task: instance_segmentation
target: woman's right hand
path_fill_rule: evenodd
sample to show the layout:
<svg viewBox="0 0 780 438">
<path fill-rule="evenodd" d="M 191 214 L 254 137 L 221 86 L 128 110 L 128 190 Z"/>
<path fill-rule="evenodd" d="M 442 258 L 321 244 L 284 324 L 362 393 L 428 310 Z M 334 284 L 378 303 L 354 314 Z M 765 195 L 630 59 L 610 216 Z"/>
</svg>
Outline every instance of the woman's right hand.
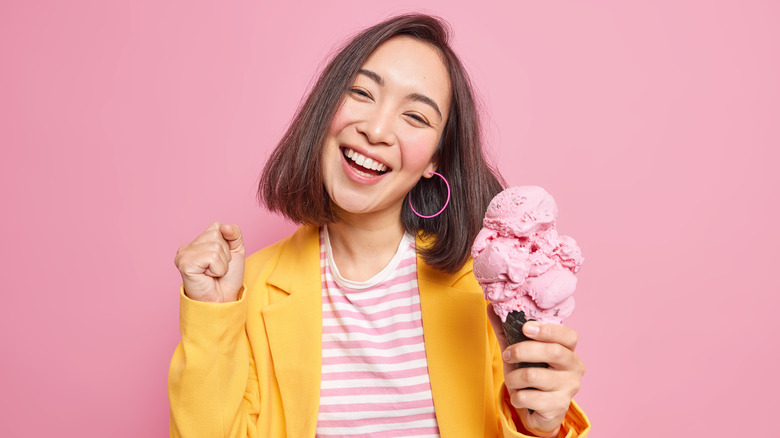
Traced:
<svg viewBox="0 0 780 438">
<path fill-rule="evenodd" d="M 191 299 L 200 301 L 221 303 L 237 300 L 243 283 L 245 250 L 240 229 L 237 225 L 228 225 L 215 222 L 193 241 L 182 246 L 178 249 L 174 262 L 181 274 L 185 294 Z"/>
</svg>

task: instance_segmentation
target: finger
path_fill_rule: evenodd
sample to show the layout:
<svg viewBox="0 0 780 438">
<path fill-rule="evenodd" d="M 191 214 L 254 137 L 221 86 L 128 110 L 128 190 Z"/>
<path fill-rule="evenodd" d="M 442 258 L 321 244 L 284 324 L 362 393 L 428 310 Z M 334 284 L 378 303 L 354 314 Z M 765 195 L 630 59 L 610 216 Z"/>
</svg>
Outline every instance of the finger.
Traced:
<svg viewBox="0 0 780 438">
<path fill-rule="evenodd" d="M 211 241 L 194 244 L 190 244 L 186 252 L 180 256 L 179 268 L 182 273 L 188 276 L 203 274 L 214 276 L 221 276 L 216 274 L 220 269 L 216 267 L 219 264 L 227 265 L 230 260 L 230 254 L 227 250 L 227 244 L 223 241 Z"/>
<path fill-rule="evenodd" d="M 220 230 L 224 226 L 219 221 L 212 224 L 200 235 L 192 242 L 191 241 L 190 246 L 202 250 L 205 248 L 212 248 L 216 250 L 224 251 L 228 256 L 229 260 L 230 248 L 228 243 L 224 238 Z"/>
<path fill-rule="evenodd" d="M 565 394 L 554 391 L 543 391 L 531 388 L 509 391 L 511 404 L 518 409 L 529 409 L 535 412 L 539 410 L 539 415 L 543 417 L 553 416 L 557 413 L 565 413 L 570 400 Z"/>
<path fill-rule="evenodd" d="M 524 426 L 529 432 L 535 436 L 544 437 L 559 437 L 560 427 L 565 416 L 565 411 L 558 410 L 550 411 L 527 409 L 522 409 L 518 412 Z M 564 409 L 568 410 L 568 407 Z"/>
<path fill-rule="evenodd" d="M 221 252 L 210 252 L 207 259 L 209 262 L 208 266 L 204 273 L 208 276 L 218 278 L 224 276 L 228 272 L 229 262 L 227 255 Z"/>
<path fill-rule="evenodd" d="M 194 239 L 192 243 L 194 244 L 212 241 L 217 240 L 224 240 L 220 231 L 222 224 L 219 222 L 215 222 L 210 225 L 199 235 Z"/>
<path fill-rule="evenodd" d="M 220 237 L 220 238 L 193 244 L 193 248 L 199 253 L 201 257 L 208 257 L 212 253 L 217 253 L 221 255 L 223 259 L 229 262 L 231 259 L 231 253 L 227 242 Z"/>
<path fill-rule="evenodd" d="M 203 231 L 202 235 L 211 235 L 218 234 L 220 229 L 223 225 L 223 224 L 217 221 L 211 224 Z"/>
<path fill-rule="evenodd" d="M 559 389 L 562 381 L 555 375 L 559 372 L 545 368 L 537 367 L 530 367 L 513 370 L 505 376 L 505 383 L 508 389 L 523 390 L 531 388 L 546 391 L 553 391 Z"/>
<path fill-rule="evenodd" d="M 538 341 L 556 343 L 560 344 L 573 351 L 575 350 L 578 340 L 578 333 L 573 329 L 564 325 L 552 324 L 544 324 L 534 321 L 523 324 L 523 333 L 530 338 Z"/>
<path fill-rule="evenodd" d="M 504 353 L 504 360 L 509 363 L 546 363 L 555 370 L 567 370 L 574 369 L 578 364 L 578 356 L 571 350 L 560 344 L 547 342 L 533 341 L 525 341 L 508 346 Z"/>
<path fill-rule="evenodd" d="M 229 251 L 236 252 L 240 252 L 244 250 L 243 240 L 241 231 L 238 225 L 229 225 L 225 224 L 227 225 L 222 225 L 219 229 L 224 240 L 228 243 L 229 247 Z"/>
</svg>

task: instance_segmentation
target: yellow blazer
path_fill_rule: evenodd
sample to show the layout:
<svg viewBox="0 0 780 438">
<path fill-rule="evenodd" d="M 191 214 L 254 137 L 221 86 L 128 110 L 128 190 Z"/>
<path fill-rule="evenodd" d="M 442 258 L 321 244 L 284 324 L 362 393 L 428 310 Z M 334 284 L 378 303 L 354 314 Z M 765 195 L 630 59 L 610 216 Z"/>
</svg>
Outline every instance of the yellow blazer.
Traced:
<svg viewBox="0 0 780 438">
<path fill-rule="evenodd" d="M 316 428 L 320 390 L 322 323 L 320 253 L 317 227 L 304 226 L 287 238 L 252 255 L 246 262 L 244 286 L 237 302 L 217 304 L 190 300 L 181 292 L 180 323 L 182 339 L 174 354 L 169 370 L 169 398 L 171 406 L 170 433 L 172 437 L 314 437 Z M 501 352 L 486 316 L 486 306 L 481 289 L 471 273 L 470 263 L 454 275 L 435 270 L 418 258 L 418 277 L 425 345 L 435 412 L 442 437 L 526 437 L 516 431 L 503 382 Z M 573 401 L 560 436 L 569 438 L 586 436 L 591 426 L 583 413 Z"/>
</svg>

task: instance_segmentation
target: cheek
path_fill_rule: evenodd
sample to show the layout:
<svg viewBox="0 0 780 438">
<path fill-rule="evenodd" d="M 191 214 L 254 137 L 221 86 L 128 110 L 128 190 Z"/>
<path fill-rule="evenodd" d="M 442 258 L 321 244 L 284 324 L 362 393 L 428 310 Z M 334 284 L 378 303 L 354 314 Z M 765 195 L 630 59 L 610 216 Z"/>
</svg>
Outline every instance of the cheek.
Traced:
<svg viewBox="0 0 780 438">
<path fill-rule="evenodd" d="M 348 105 L 343 100 L 336 111 L 329 127 L 328 132 L 331 135 L 336 135 L 346 127 L 350 122 L 352 118 L 352 114 Z"/>
<path fill-rule="evenodd" d="M 428 165 L 432 159 L 438 145 L 439 135 L 433 135 L 419 134 L 407 137 L 404 146 L 402 154 L 405 165 L 411 168 L 417 169 L 421 169 Z"/>
</svg>

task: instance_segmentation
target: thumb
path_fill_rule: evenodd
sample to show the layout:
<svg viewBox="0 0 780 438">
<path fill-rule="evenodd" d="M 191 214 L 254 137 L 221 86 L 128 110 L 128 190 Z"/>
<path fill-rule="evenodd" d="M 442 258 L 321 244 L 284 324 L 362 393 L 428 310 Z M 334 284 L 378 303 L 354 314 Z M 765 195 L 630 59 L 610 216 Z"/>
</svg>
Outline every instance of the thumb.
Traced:
<svg viewBox="0 0 780 438">
<path fill-rule="evenodd" d="M 561 429 L 560 424 L 555 418 L 551 419 L 545 418 L 537 411 L 527 409 L 517 410 L 525 427 L 525 428 L 534 435 L 541 437 L 558 437 Z M 552 425 L 554 428 L 550 429 Z"/>
<path fill-rule="evenodd" d="M 242 235 L 240 228 L 236 225 L 230 225 L 224 224 L 220 227 L 220 231 L 223 237 L 229 245 L 229 250 L 232 252 L 236 252 L 240 253 L 244 251 L 244 247 Z"/>
</svg>

